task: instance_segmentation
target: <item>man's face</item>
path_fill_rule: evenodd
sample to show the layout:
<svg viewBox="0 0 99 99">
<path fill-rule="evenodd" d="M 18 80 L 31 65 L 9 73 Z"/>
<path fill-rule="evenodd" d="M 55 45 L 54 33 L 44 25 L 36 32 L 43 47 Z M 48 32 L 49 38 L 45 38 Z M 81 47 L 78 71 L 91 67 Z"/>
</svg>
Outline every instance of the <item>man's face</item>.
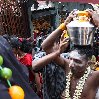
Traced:
<svg viewBox="0 0 99 99">
<path fill-rule="evenodd" d="M 73 50 L 75 51 L 70 52 L 70 59 L 69 57 L 70 61 L 69 66 L 70 67 L 73 74 L 82 72 L 86 69 L 87 63 L 86 59 L 85 61 L 85 56 L 84 55 L 80 55 L 77 50 Z"/>
</svg>

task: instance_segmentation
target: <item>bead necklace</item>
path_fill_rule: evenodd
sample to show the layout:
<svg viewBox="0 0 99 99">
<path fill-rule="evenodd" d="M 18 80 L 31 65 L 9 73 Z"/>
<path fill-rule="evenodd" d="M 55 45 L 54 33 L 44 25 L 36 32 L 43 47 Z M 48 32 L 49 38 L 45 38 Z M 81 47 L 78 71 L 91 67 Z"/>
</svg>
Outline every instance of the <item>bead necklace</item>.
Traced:
<svg viewBox="0 0 99 99">
<path fill-rule="evenodd" d="M 84 85 L 86 80 L 87 80 L 88 76 L 89 75 L 91 70 L 90 67 L 88 67 L 85 72 L 83 76 L 83 77 L 80 78 L 78 83 L 77 84 L 76 89 L 73 96 L 73 99 L 80 99 L 81 97 L 81 95 L 83 88 Z M 71 70 L 66 77 L 66 82 L 67 80 L 66 87 L 66 88 L 63 93 L 65 94 L 65 99 L 71 99 L 70 94 L 70 90 L 69 92 L 70 86 L 70 82 L 72 74 Z"/>
<path fill-rule="evenodd" d="M 2 66 L 3 62 L 3 58 L 0 54 L 0 77 L 1 77 L 6 80 L 8 85 L 9 85 L 8 92 L 11 97 L 11 99 L 24 99 L 24 91 L 21 87 L 17 85 L 12 85 L 14 86 L 11 85 L 10 80 L 12 76 L 12 70 L 10 68 L 4 67 Z"/>
</svg>

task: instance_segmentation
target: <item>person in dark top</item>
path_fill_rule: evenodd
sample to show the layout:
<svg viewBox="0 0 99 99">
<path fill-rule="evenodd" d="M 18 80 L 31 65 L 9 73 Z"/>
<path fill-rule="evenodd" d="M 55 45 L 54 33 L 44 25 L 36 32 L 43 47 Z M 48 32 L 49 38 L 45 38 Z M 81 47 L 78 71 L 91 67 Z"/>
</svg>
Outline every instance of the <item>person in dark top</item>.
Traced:
<svg viewBox="0 0 99 99">
<path fill-rule="evenodd" d="M 39 97 L 34 92 L 31 88 L 28 83 L 28 75 L 27 77 L 26 72 L 28 72 L 26 67 L 19 63 L 19 62 L 14 55 L 10 46 L 6 39 L 4 37 L 0 36 L 0 54 L 3 58 L 4 62 L 3 63 L 3 67 L 6 67 L 11 69 L 12 71 L 12 76 L 10 80 L 12 86 L 14 85 L 18 85 L 23 89 L 25 93 L 25 98 L 23 99 L 39 99 Z M 7 84 L 6 80 L 5 80 L 0 77 L 0 98 L 3 99 L 11 99 L 10 94 L 9 96 L 8 90 L 9 86 Z"/>
<path fill-rule="evenodd" d="M 10 43 L 13 51 L 15 55 L 19 61 L 21 63 L 25 66 L 26 66 L 29 72 L 29 83 L 33 90 L 40 96 L 39 94 L 41 89 L 41 85 L 39 73 L 34 73 L 32 70 L 32 51 L 31 53 L 32 46 L 30 42 L 25 38 L 19 38 L 14 35 L 13 37 L 13 34 L 10 38 Z"/>
</svg>

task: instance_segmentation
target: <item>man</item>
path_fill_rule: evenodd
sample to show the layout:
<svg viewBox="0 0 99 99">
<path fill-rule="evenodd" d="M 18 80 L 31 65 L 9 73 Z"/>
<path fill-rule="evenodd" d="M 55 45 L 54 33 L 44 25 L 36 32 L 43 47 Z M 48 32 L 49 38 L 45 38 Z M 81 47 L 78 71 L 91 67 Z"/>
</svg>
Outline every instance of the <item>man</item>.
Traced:
<svg viewBox="0 0 99 99">
<path fill-rule="evenodd" d="M 43 80 L 43 84 L 42 82 L 43 86 L 43 98 L 46 99 L 60 99 L 60 93 L 65 89 L 66 83 L 65 85 L 66 80 L 65 73 L 63 69 L 54 62 L 52 61 L 47 64 L 43 65 L 43 69 L 42 67 L 38 69 L 35 69 L 37 72 L 39 69 L 42 74 Z M 36 53 L 33 59 L 33 63 L 32 66 L 36 65 L 35 64 L 35 62 L 38 62 L 40 58 L 44 57 L 44 55 L 45 57 L 47 53 L 43 52 L 45 51 L 41 51 L 37 53 Z M 62 53 L 61 56 L 65 58 L 68 58 L 68 53 Z M 54 46 L 56 45 L 55 43 Z"/>
<path fill-rule="evenodd" d="M 47 64 L 42 65 L 42 67 L 40 64 L 37 65 L 41 66 L 40 68 L 38 66 L 38 69 L 33 69 L 36 71 L 40 70 L 41 74 L 42 72 L 43 80 L 43 95 L 44 99 L 60 99 L 60 96 L 61 92 L 65 89 L 66 83 L 65 85 L 66 80 L 65 73 L 63 69 L 54 62 L 52 61 Z M 44 51 L 39 51 L 41 52 L 36 53 L 33 59 L 33 62 L 32 67 L 35 68 L 35 63 L 37 62 L 38 64 L 39 59 L 46 55 L 47 54 L 53 51 L 54 50 L 53 45 L 53 43 L 50 47 L 49 45 L 50 49 L 45 53 Z M 68 58 L 68 53 L 63 53 L 60 55 L 65 58 Z M 54 46 L 55 46 L 58 40 L 56 42 L 55 40 Z M 67 47 L 67 46 L 68 45 L 64 46 Z M 64 50 L 62 51 L 64 52 Z"/>
<path fill-rule="evenodd" d="M 61 53 L 64 48 L 64 45 L 68 43 L 67 42 L 66 39 L 61 40 L 60 45 L 56 48 L 56 50 L 51 52 L 51 47 L 53 50 L 53 45 L 56 39 L 57 38 L 61 35 L 64 27 L 67 23 L 68 18 L 67 18 L 64 24 L 64 26 L 62 25 L 54 31 L 46 38 L 42 44 L 42 48 L 49 54 L 40 59 L 36 62 L 34 60 L 33 64 L 34 63 L 32 67 L 33 67 L 34 70 L 38 70 L 40 68 L 44 67 L 44 66 L 52 61 L 57 62 L 55 63 L 62 67 L 66 73 L 66 86 L 64 90 L 60 95 L 62 99 L 94 99 L 95 97 L 96 92 L 99 85 L 99 71 L 91 71 L 90 66 L 90 60 L 91 52 L 89 47 L 89 49 L 85 47 L 80 48 L 78 47 L 72 51 L 71 51 L 69 55 L 69 59 L 65 59 L 60 56 Z M 64 37 L 62 35 L 61 39 Z M 70 15 L 69 18 L 70 20 Z M 90 13 L 91 15 L 91 12 Z"/>
</svg>

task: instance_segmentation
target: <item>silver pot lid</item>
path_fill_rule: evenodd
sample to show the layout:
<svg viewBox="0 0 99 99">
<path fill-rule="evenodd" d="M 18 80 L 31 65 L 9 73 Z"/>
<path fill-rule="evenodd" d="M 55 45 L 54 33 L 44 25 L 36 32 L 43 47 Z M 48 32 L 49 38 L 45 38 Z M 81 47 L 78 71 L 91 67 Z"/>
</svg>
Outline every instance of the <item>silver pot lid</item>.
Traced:
<svg viewBox="0 0 99 99">
<path fill-rule="evenodd" d="M 87 21 L 83 22 L 79 22 L 78 20 L 73 20 L 75 21 L 71 21 L 68 25 L 67 23 L 67 27 L 94 27 L 94 25 Z"/>
</svg>

